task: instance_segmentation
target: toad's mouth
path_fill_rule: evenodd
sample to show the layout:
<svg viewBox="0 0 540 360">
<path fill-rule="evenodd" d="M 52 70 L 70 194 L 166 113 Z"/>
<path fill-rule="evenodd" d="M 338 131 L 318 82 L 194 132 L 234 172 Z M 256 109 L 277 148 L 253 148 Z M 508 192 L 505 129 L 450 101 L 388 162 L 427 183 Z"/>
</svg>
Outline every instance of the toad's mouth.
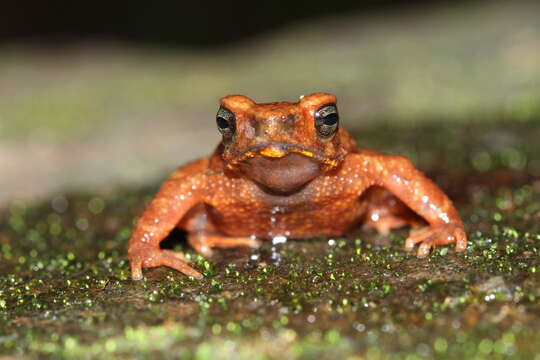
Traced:
<svg viewBox="0 0 540 360">
<path fill-rule="evenodd" d="M 327 170 L 336 167 L 338 163 L 338 159 L 329 158 L 299 146 L 288 144 L 269 144 L 265 145 L 261 145 L 250 148 L 234 159 L 229 163 L 229 167 L 233 168 L 237 166 L 241 163 L 256 157 L 261 157 L 273 159 L 280 159 L 292 154 L 298 154 L 317 162 L 323 166 Z"/>
<path fill-rule="evenodd" d="M 232 162 L 243 174 L 263 187 L 264 189 L 274 193 L 282 194 L 294 192 L 300 189 L 305 185 L 323 172 L 337 165 L 337 160 L 324 157 L 313 152 L 293 145 L 272 144 L 251 149 L 245 152 L 238 158 Z"/>
</svg>

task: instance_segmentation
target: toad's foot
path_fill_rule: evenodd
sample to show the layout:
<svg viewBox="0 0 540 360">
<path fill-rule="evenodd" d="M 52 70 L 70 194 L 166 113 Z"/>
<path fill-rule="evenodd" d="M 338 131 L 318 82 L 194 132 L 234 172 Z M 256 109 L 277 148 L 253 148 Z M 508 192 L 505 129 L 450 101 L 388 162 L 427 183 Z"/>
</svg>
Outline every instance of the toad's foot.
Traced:
<svg viewBox="0 0 540 360">
<path fill-rule="evenodd" d="M 198 279 L 202 279 L 203 275 L 188 265 L 183 260 L 185 256 L 181 253 L 168 250 L 162 250 L 158 248 L 145 247 L 132 251 L 130 251 L 128 256 L 131 264 L 132 280 L 139 280 L 143 279 L 142 268 L 146 268 L 162 266 L 162 265 L 170 267 L 188 276 L 192 276 Z"/>
<path fill-rule="evenodd" d="M 464 251 L 467 246 L 467 236 L 461 223 L 449 223 L 447 224 L 440 224 L 432 225 L 417 229 L 411 230 L 410 234 L 405 243 L 405 250 L 412 251 L 415 245 L 419 243 L 420 245 L 417 252 L 417 256 L 422 258 L 428 256 L 431 248 L 434 246 L 445 245 L 455 243 L 457 251 Z"/>
<path fill-rule="evenodd" d="M 231 237 L 203 231 L 197 231 L 189 234 L 188 239 L 189 244 L 199 253 L 204 256 L 210 256 L 212 253 L 212 248 L 228 248 L 241 247 L 245 246 L 255 248 L 259 247 L 260 243 L 256 239 L 249 237 Z"/>
</svg>

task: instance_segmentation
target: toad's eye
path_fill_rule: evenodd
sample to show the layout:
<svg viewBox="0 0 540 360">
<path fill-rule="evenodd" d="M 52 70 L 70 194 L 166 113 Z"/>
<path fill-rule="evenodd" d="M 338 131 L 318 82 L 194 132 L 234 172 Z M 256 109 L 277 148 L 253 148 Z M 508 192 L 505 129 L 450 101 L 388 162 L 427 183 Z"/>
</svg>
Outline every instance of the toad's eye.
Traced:
<svg viewBox="0 0 540 360">
<path fill-rule="evenodd" d="M 224 107 L 223 106 L 219 108 L 216 117 L 216 121 L 218 129 L 224 137 L 230 137 L 234 134 L 236 126 L 235 121 L 235 117 L 233 113 Z"/>
<path fill-rule="evenodd" d="M 338 129 L 339 119 L 337 108 L 335 104 L 329 104 L 321 107 L 315 111 L 315 126 L 318 133 L 321 137 L 327 139 L 334 135 Z"/>
</svg>

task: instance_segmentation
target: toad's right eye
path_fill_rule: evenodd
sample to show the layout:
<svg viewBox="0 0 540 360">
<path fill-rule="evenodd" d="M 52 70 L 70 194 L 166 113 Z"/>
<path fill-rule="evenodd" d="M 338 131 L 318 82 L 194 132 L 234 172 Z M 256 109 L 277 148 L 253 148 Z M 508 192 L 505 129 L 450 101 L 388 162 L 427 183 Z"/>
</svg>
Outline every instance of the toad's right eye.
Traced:
<svg viewBox="0 0 540 360">
<path fill-rule="evenodd" d="M 216 121 L 218 129 L 224 137 L 230 137 L 234 134 L 236 127 L 236 122 L 234 114 L 223 106 L 221 106 L 218 111 L 216 117 Z"/>
</svg>

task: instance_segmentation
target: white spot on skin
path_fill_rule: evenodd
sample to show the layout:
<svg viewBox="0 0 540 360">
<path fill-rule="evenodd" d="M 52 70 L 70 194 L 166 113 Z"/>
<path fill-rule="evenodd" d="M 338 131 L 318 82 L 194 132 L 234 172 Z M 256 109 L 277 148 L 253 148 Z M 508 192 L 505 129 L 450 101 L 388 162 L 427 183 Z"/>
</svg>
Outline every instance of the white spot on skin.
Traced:
<svg viewBox="0 0 540 360">
<path fill-rule="evenodd" d="M 429 197 L 426 195 L 425 195 L 421 197 L 421 200 L 425 203 L 427 203 L 429 201 Z"/>
<path fill-rule="evenodd" d="M 272 214 L 282 213 L 283 212 L 283 208 L 279 206 L 274 206 L 271 211 Z"/>
<path fill-rule="evenodd" d="M 450 220 L 447 213 L 440 213 L 439 216 L 439 218 L 443 220 L 445 223 L 449 223 L 450 221 Z"/>
<path fill-rule="evenodd" d="M 371 220 L 374 222 L 375 222 L 379 221 L 380 217 L 379 214 L 375 213 L 374 212 L 371 216 Z"/>
<path fill-rule="evenodd" d="M 273 245 L 282 244 L 287 242 L 287 237 L 282 235 L 278 235 L 280 236 L 274 236 L 272 239 L 272 243 Z"/>
</svg>

